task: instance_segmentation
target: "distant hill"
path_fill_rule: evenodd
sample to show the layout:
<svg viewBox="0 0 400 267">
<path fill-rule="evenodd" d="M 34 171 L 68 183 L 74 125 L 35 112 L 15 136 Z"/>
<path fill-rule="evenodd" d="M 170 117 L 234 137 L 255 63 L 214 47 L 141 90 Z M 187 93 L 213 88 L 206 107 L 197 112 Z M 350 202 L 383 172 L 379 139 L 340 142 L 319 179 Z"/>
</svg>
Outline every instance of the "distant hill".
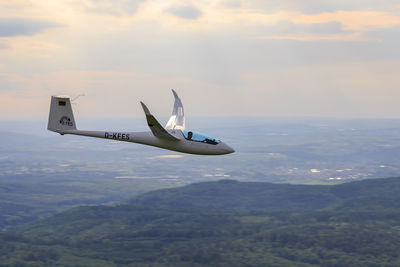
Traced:
<svg viewBox="0 0 400 267">
<path fill-rule="evenodd" d="M 400 212 L 400 177 L 386 179 L 368 180 L 332 186 L 296 185 L 240 182 L 227 180 L 194 184 L 178 188 L 152 191 L 115 206 L 87 206 L 75 208 L 46 219 L 20 227 L 17 233 L 0 233 L 0 266 L 24 265 L 71 266 L 360 266 L 400 266 L 400 234 L 399 230 Z"/>
<path fill-rule="evenodd" d="M 320 209 L 358 199 L 363 199 L 400 200 L 400 178 L 387 178 L 385 179 L 373 179 L 335 185 L 324 186 L 322 185 L 307 185 L 279 184 L 256 182 L 240 182 L 232 180 L 223 180 L 216 182 L 207 182 L 192 184 L 184 187 L 152 191 L 131 199 L 129 203 L 133 204 L 159 207 L 178 208 L 228 210 L 264 210 L 268 211 L 277 210 L 311 210 Z"/>
</svg>

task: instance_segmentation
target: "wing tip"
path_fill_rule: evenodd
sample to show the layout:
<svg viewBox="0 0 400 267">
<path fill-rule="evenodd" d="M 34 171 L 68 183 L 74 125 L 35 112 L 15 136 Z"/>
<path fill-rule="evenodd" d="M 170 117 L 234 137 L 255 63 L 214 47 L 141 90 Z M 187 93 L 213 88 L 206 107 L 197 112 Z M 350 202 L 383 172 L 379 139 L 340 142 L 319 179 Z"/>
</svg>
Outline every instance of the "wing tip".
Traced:
<svg viewBox="0 0 400 267">
<path fill-rule="evenodd" d="M 175 98 L 179 98 L 175 90 L 173 89 L 171 89 Z"/>
<path fill-rule="evenodd" d="M 140 102 L 144 111 L 146 115 L 150 115 L 151 114 L 149 110 L 145 104 L 141 101 Z"/>
</svg>

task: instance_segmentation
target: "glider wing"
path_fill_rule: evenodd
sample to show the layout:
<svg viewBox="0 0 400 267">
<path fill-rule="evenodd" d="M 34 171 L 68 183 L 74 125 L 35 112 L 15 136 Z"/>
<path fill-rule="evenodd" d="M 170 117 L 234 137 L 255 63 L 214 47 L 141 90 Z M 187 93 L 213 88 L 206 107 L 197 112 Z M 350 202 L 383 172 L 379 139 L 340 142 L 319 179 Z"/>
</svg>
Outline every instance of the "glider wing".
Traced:
<svg viewBox="0 0 400 267">
<path fill-rule="evenodd" d="M 165 127 L 166 129 L 177 130 L 184 130 L 185 128 L 185 122 L 184 111 L 182 103 L 176 92 L 172 89 L 173 94 L 175 99 L 174 105 L 171 117 L 170 117 L 168 122 Z"/>
<path fill-rule="evenodd" d="M 146 105 L 142 102 L 140 102 L 145 113 L 148 125 L 154 135 L 154 136 L 171 140 L 178 141 L 180 140 L 166 131 L 160 124 L 156 119 L 150 112 Z"/>
</svg>

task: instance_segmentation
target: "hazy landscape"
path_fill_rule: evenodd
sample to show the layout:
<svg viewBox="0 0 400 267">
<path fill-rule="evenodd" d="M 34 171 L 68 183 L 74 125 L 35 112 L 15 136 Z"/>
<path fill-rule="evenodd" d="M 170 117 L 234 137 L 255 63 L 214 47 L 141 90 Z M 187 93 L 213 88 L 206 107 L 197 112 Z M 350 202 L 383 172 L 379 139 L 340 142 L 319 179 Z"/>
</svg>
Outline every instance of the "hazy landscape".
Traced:
<svg viewBox="0 0 400 267">
<path fill-rule="evenodd" d="M 204 266 L 214 262 L 224 266 L 238 261 L 243 263 L 302 266 L 346 264 L 369 264 L 373 266 L 396 266 L 398 259 L 394 254 L 400 240 L 397 230 L 399 179 L 378 179 L 400 176 L 400 120 L 390 119 L 254 118 L 194 118 L 190 120 L 196 130 L 221 138 L 235 148 L 236 153 L 224 156 L 202 156 L 188 155 L 135 144 L 72 136 L 62 136 L 45 131 L 46 122 L 1 122 L 0 159 L 0 216 L 2 261 L 6 266 L 19 264 L 37 266 L 48 264 L 94 266 L 98 264 L 108 266 L 128 265 L 139 266 Z M 112 119 L 108 121 L 82 121 L 77 127 L 91 129 L 145 130 L 141 119 Z M 376 177 L 371 183 L 346 184 Z M 371 251 L 386 248 L 385 256 Z M 153 191 L 164 188 L 178 188 L 173 191 Z M 374 247 L 365 248 L 367 242 L 375 242 Z M 344 236 L 350 233 L 353 241 Z M 260 190 L 255 194 L 253 185 Z M 71 209 L 83 205 L 96 205 Z M 338 241 L 329 243 L 326 238 Z M 182 187 L 196 183 L 193 187 Z M 358 247 L 352 250 L 346 246 Z"/>
<path fill-rule="evenodd" d="M 189 118 L 191 128 L 207 133 L 232 145 L 238 152 L 222 157 L 202 157 L 172 152 L 155 148 L 129 143 L 73 136 L 62 136 L 46 131 L 46 122 L 1 122 L 0 158 L 1 170 L 0 177 L 35 175 L 46 177 L 59 176 L 63 177 L 92 176 L 116 179 L 140 179 L 165 181 L 179 184 L 228 178 L 239 180 L 254 181 L 301 183 L 327 183 L 356 180 L 370 178 L 395 176 L 400 173 L 400 168 L 397 159 L 400 154 L 400 120 L 392 119 L 328 119 L 308 118 L 302 119 L 245 117 L 241 118 Z M 78 122 L 78 127 L 84 129 L 108 129 L 137 131 L 146 130 L 145 119 L 110 119 Z"/>
</svg>

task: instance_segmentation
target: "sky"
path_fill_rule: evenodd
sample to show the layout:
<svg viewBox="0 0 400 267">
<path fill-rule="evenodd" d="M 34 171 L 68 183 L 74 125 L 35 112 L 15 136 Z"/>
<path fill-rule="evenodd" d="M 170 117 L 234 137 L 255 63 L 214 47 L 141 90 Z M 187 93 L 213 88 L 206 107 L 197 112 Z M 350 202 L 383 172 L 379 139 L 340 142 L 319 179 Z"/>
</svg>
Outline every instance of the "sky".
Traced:
<svg viewBox="0 0 400 267">
<path fill-rule="evenodd" d="M 0 119 L 47 119 L 51 95 L 86 95 L 74 101 L 75 116 L 89 118 L 142 117 L 143 113 L 139 101 L 144 101 L 156 117 L 169 117 L 173 104 L 172 87 L 176 90 L 182 99 L 187 116 L 295 116 L 361 118 L 400 118 L 400 2 L 396 0 L 250 0 L 246 1 L 224 0 L 201 1 L 153 0 L 0 0 Z"/>
</svg>

